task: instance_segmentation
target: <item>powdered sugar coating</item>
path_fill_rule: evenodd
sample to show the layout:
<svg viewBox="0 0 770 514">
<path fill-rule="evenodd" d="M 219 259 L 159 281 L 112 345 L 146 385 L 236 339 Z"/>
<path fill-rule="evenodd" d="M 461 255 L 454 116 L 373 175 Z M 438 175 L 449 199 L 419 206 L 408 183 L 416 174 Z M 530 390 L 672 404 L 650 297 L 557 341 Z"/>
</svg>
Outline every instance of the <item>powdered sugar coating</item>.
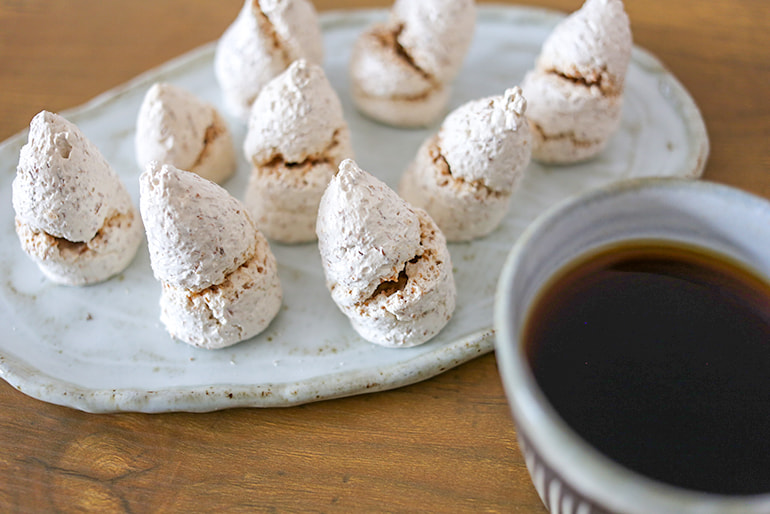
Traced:
<svg viewBox="0 0 770 514">
<path fill-rule="evenodd" d="M 285 46 L 286 52 L 293 57 L 292 61 L 302 57 L 313 63 L 321 64 L 323 60 L 323 54 L 322 33 L 318 19 L 318 15 L 312 1 L 288 0 L 258 0 L 259 7 L 271 23 L 274 29 L 281 39 L 281 43 Z"/>
<path fill-rule="evenodd" d="M 32 119 L 27 143 L 21 149 L 19 163 L 12 187 L 12 200 L 16 215 L 16 231 L 23 249 L 36 263 L 45 276 L 56 283 L 68 285 L 85 285 L 100 282 L 124 270 L 133 259 L 144 234 L 138 212 L 120 179 L 95 146 L 84 136 L 78 127 L 57 114 L 43 111 Z"/>
<path fill-rule="evenodd" d="M 437 136 L 428 139 L 419 149 L 413 161 L 402 176 L 399 185 L 399 192 L 405 200 L 428 211 L 449 242 L 469 241 L 486 235 L 497 227 L 506 213 L 511 195 L 491 190 L 477 182 L 469 182 L 453 178 L 449 168 L 437 145 Z"/>
<path fill-rule="evenodd" d="M 267 241 L 254 225 L 242 204 L 221 187 L 190 172 L 179 170 L 170 165 L 151 163 L 140 178 L 140 208 L 146 226 L 152 270 L 163 286 L 160 302 L 162 321 L 171 335 L 189 344 L 207 349 L 222 348 L 249 338 L 264 330 L 279 311 L 282 300 L 282 291 L 277 272 L 277 264 Z"/>
<path fill-rule="evenodd" d="M 97 148 L 82 133 L 78 127 L 58 114 L 42 111 L 32 119 L 29 130 L 28 141 L 21 149 L 16 177 L 13 182 L 13 204 L 18 220 L 32 228 L 72 242 L 86 242 L 92 239 L 104 225 L 106 220 L 118 214 L 127 214 L 134 209 L 130 196 L 118 176 Z"/>
<path fill-rule="evenodd" d="M 531 138 L 528 121 L 524 115 L 527 103 L 519 86 L 508 90 L 503 94 L 469 102 L 457 108 L 445 118 L 438 134 L 438 145 L 442 154 L 446 160 L 453 176 L 468 182 L 478 181 L 490 189 L 506 193 L 511 193 L 530 161 L 531 153 Z"/>
<path fill-rule="evenodd" d="M 415 209 L 420 222 L 422 255 L 405 263 L 399 283 L 386 283 L 368 299 L 350 306 L 339 306 L 349 318 L 352 326 L 364 339 L 388 347 L 412 347 L 426 342 L 439 332 L 451 318 L 455 308 L 456 294 L 451 258 L 441 231 L 426 212 L 421 209 Z"/>
<path fill-rule="evenodd" d="M 263 165 L 277 158 L 288 163 L 301 163 L 310 158 L 325 158 L 330 150 L 341 151 L 332 147 L 342 145 L 341 153 L 353 153 L 340 100 L 328 80 L 322 68 L 301 58 L 293 63 L 287 69 L 272 80 L 263 88 L 252 107 L 248 125 L 248 131 L 243 145 L 245 158 L 254 165 Z M 348 136 L 336 138 L 337 134 Z"/>
<path fill-rule="evenodd" d="M 157 279 L 179 288 L 198 291 L 222 282 L 224 277 L 239 267 L 254 254 L 256 246 L 256 228 L 242 204 L 221 187 L 190 172 L 152 162 L 140 177 L 140 210 L 146 229 L 152 269 Z"/>
<path fill-rule="evenodd" d="M 574 83 L 558 75 L 535 70 L 526 74 L 522 85 L 525 95 L 531 95 L 533 101 L 529 103 L 528 114 L 532 127 L 534 146 L 533 156 L 542 162 L 565 163 L 576 162 L 588 159 L 599 153 L 605 146 L 620 124 L 623 99 L 622 95 L 605 95 L 598 86 L 586 87 L 582 86 L 576 87 Z"/>
<path fill-rule="evenodd" d="M 486 235 L 498 226 L 507 210 L 510 196 L 517 187 L 531 159 L 532 139 L 525 113 L 527 104 L 519 87 L 513 87 L 501 95 L 472 101 L 460 106 L 445 119 L 438 133 L 426 139 L 400 181 L 399 192 L 407 201 L 426 210 L 436 222 L 449 241 L 468 241 Z"/>
<path fill-rule="evenodd" d="M 587 0 L 582 7 L 557 25 L 544 43 L 534 69 L 526 74 L 521 86 L 529 103 L 528 115 L 533 129 L 534 141 L 533 158 L 546 163 L 572 163 L 588 159 L 599 153 L 619 126 L 625 78 L 631 54 L 632 40 L 629 21 L 621 0 Z"/>
<path fill-rule="evenodd" d="M 205 178 L 219 183 L 232 175 L 235 169 L 235 158 L 231 134 L 224 120 L 214 106 L 201 100 L 188 91 L 172 84 L 161 82 L 152 85 L 146 93 L 138 114 L 135 138 L 135 146 L 138 165 L 143 169 L 152 161 L 173 165 L 177 168 L 196 173 Z"/>
<path fill-rule="evenodd" d="M 265 238 L 258 234 L 255 254 L 241 266 L 227 276 L 223 282 L 198 292 L 177 288 L 169 284 L 163 285 L 160 301 L 160 318 L 172 336 L 200 348 L 211 349 L 226 347 L 254 336 L 266 328 L 279 311 L 282 303 L 282 290 L 277 271 L 277 264 Z"/>
<path fill-rule="evenodd" d="M 429 125 L 441 115 L 449 98 L 449 85 L 461 66 L 473 36 L 475 24 L 475 3 L 471 0 L 436 0 L 404 1 L 400 0 L 394 3 L 388 22 L 375 24 L 360 35 L 354 46 L 350 63 L 350 72 L 353 98 L 359 111 L 374 119 L 394 126 L 413 127 Z"/>
<path fill-rule="evenodd" d="M 345 160 L 324 193 L 319 210 L 317 229 L 320 253 L 328 287 L 335 302 L 361 336 L 372 342 L 386 346 L 407 347 L 423 343 L 439 332 L 451 317 L 455 304 L 455 290 L 451 261 L 444 237 L 429 215 L 421 209 L 414 208 L 398 196 L 385 184 L 359 168 L 352 160 Z"/>
<path fill-rule="evenodd" d="M 250 107 L 264 85 L 284 70 L 296 59 L 305 58 L 314 63 L 321 64 L 323 57 L 323 41 L 317 13 L 309 0 L 246 0 L 236 19 L 224 32 L 217 45 L 214 62 L 215 74 L 224 96 L 225 104 L 232 113 L 244 120 L 248 119 Z"/>
<path fill-rule="evenodd" d="M 36 230 L 16 219 L 16 231 L 21 243 L 22 248 L 36 263 L 41 271 L 49 280 L 62 285 L 80 286 L 101 282 L 122 271 L 131 263 L 143 238 L 143 230 L 138 211 L 133 211 L 127 214 L 116 216 L 107 220 L 96 236 L 87 242 L 73 243 L 61 238 L 57 238 L 43 231 Z"/>
<path fill-rule="evenodd" d="M 556 26 L 543 45 L 536 65 L 540 70 L 551 71 L 592 84 L 598 84 L 605 93 L 616 94 L 622 91 L 631 54 L 632 38 L 629 19 L 624 9 L 622 0 L 586 0 L 583 6 Z"/>
<path fill-rule="evenodd" d="M 270 166 L 255 167 L 250 175 L 244 199 L 244 203 L 259 230 L 272 240 L 284 244 L 294 244 L 310 242 L 316 239 L 316 222 L 320 200 L 329 182 L 338 169 L 331 162 L 323 161 L 316 163 L 307 161 L 300 165 L 288 165 L 284 163 L 276 163 Z"/>
<path fill-rule="evenodd" d="M 244 152 L 248 161 L 252 163 L 252 170 L 244 199 L 244 203 L 261 231 L 271 239 L 283 243 L 300 243 L 316 240 L 315 225 L 319 203 L 326 186 L 342 160 L 354 156 L 348 125 L 343 116 L 342 104 L 321 67 L 300 59 L 265 86 L 252 107 L 248 131 L 244 144 Z"/>
<path fill-rule="evenodd" d="M 330 182 L 323 195 L 319 208 L 317 227 L 319 246 L 327 282 L 336 303 L 345 305 L 360 302 L 371 296 L 381 282 L 395 280 L 407 261 L 421 253 L 419 219 L 414 209 L 385 184 L 357 166 L 355 162 L 348 159 L 341 163 L 337 174 Z"/>
<path fill-rule="evenodd" d="M 459 71 L 473 37 L 476 20 L 475 2 L 471 0 L 395 0 L 392 9 L 392 19 L 403 28 L 398 36 L 398 42 L 418 68 L 442 82 L 452 81 Z"/>
<path fill-rule="evenodd" d="M 416 127 L 428 125 L 438 118 L 449 100 L 449 88 L 423 73 L 401 54 L 390 26 L 386 24 L 376 24 L 360 36 L 354 44 L 350 64 L 352 96 L 359 111 L 377 121 L 400 127 Z"/>
</svg>

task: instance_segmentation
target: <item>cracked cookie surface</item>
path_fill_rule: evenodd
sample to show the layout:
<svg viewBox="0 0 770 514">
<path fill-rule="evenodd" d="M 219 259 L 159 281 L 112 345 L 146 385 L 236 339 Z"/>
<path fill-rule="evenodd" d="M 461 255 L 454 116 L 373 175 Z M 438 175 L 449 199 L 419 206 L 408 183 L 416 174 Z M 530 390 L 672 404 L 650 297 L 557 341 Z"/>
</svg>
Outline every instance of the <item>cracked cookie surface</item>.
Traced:
<svg viewBox="0 0 770 514">
<path fill-rule="evenodd" d="M 137 117 L 137 126 L 134 140 L 138 165 L 143 169 L 152 161 L 173 165 L 177 168 L 196 173 L 204 178 L 220 183 L 227 179 L 234 173 L 236 165 L 232 137 L 224 119 L 214 106 L 201 100 L 188 91 L 172 84 L 160 82 L 152 85 L 145 95 Z"/>
<path fill-rule="evenodd" d="M 243 201 L 260 230 L 270 239 L 282 243 L 305 243 L 316 239 L 315 227 L 319 203 L 325 189 L 343 159 L 353 157 L 350 131 L 344 117 L 341 103 L 321 67 L 300 59 L 265 86 L 252 107 L 248 130 L 244 143 L 244 154 L 253 167 Z"/>
<path fill-rule="evenodd" d="M 323 60 L 323 41 L 318 15 L 312 3 L 307 0 L 246 0 L 236 19 L 225 31 L 218 41 L 214 59 L 215 76 L 222 90 L 224 101 L 228 111 L 244 121 L 248 119 L 250 108 L 262 88 L 272 79 L 283 71 L 294 61 L 301 58 L 320 65 Z"/>
<path fill-rule="evenodd" d="M 409 205 L 385 184 L 361 169 L 351 160 L 345 160 L 324 193 L 319 210 L 317 229 L 321 256 L 328 288 L 334 301 L 350 321 L 353 328 L 364 338 L 374 343 L 391 347 L 406 347 L 422 344 L 437 334 L 450 319 L 455 307 L 456 293 L 450 256 L 441 230 L 424 210 Z"/>
<path fill-rule="evenodd" d="M 357 108 L 364 114 L 377 121 L 400 127 L 416 127 L 429 125 L 440 117 L 449 99 L 451 83 L 459 71 L 473 36 L 475 23 L 475 3 L 471 0 L 397 0 L 392 7 L 389 18 L 386 22 L 374 24 L 358 37 L 353 48 L 350 64 L 350 74 L 352 95 Z"/>
<path fill-rule="evenodd" d="M 484 236 L 496 228 L 506 213 L 511 196 L 519 184 L 530 161 L 532 142 L 529 124 L 525 116 L 526 102 L 519 87 L 508 89 L 503 95 L 475 100 L 462 105 L 446 117 L 438 133 L 426 139 L 402 177 L 399 186 L 400 195 L 414 205 L 425 209 L 440 227 L 449 242 L 466 241 Z"/>
<path fill-rule="evenodd" d="M 142 239 L 143 232 L 139 214 L 120 178 L 93 143 L 85 137 L 78 127 L 58 114 L 42 111 L 31 120 L 27 143 L 21 149 L 17 171 L 12 187 L 12 200 L 16 216 L 16 230 L 23 249 L 36 263 L 45 276 L 54 282 L 67 285 L 85 285 L 103 281 L 125 269 L 132 260 Z"/>
<path fill-rule="evenodd" d="M 265 329 L 278 312 L 282 301 L 282 291 L 277 272 L 277 263 L 267 241 L 255 226 L 243 205 L 223 188 L 190 172 L 179 170 L 172 166 L 151 163 L 140 178 L 140 210 L 146 226 L 151 266 L 156 277 L 162 284 L 160 318 L 172 336 L 194 346 L 210 349 L 226 347 L 253 336 Z"/>
<path fill-rule="evenodd" d="M 543 44 L 534 69 L 527 73 L 522 83 L 525 97 L 529 100 L 528 114 L 533 130 L 534 141 L 533 158 L 544 163 L 567 164 L 582 161 L 593 157 L 602 151 L 619 126 L 622 110 L 624 85 L 632 48 L 630 24 L 621 0 L 587 0 L 582 7 L 557 25 Z"/>
</svg>

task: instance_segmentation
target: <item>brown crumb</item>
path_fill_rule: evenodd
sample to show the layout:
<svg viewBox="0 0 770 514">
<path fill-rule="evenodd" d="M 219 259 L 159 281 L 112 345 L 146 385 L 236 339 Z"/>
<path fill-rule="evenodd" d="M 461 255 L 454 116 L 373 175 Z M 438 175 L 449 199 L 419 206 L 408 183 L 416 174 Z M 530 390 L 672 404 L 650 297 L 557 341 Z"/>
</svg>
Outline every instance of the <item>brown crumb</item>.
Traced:
<svg viewBox="0 0 770 514">
<path fill-rule="evenodd" d="M 203 147 L 190 169 L 195 169 L 203 162 L 210 152 L 212 143 L 226 131 L 226 129 L 220 122 L 220 120 L 216 119 L 216 112 L 215 114 L 215 118 L 212 122 L 206 129 L 203 142 Z"/>
</svg>

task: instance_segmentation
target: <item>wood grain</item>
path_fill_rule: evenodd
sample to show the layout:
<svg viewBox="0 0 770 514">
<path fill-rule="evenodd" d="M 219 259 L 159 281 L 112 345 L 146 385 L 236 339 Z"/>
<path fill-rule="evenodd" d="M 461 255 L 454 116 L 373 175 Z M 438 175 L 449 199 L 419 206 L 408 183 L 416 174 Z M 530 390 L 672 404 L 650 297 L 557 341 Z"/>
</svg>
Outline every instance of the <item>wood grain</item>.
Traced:
<svg viewBox="0 0 770 514">
<path fill-rule="evenodd" d="M 0 511 L 47 512 L 329 511 L 542 512 L 543 508 L 529 480 L 515 440 L 515 432 L 492 354 L 487 355 L 422 383 L 387 392 L 282 409 L 240 409 L 204 414 L 135 414 L 93 415 L 33 400 L 0 381 L 0 477 Z M 57 111 L 76 106 L 152 67 L 218 37 L 240 9 L 241 0 L 186 0 L 111 2 L 100 0 L 0 0 L 0 140 L 22 130 L 41 108 Z M 686 0 L 626 0 L 636 43 L 659 57 L 691 93 L 702 110 L 711 138 L 711 153 L 705 178 L 737 186 L 770 199 L 770 30 L 770 5 L 764 0 L 714 0 L 694 4 Z M 316 0 L 319 10 L 390 5 L 384 0 Z M 569 12 L 579 7 L 579 0 L 544 0 L 533 4 Z"/>
</svg>

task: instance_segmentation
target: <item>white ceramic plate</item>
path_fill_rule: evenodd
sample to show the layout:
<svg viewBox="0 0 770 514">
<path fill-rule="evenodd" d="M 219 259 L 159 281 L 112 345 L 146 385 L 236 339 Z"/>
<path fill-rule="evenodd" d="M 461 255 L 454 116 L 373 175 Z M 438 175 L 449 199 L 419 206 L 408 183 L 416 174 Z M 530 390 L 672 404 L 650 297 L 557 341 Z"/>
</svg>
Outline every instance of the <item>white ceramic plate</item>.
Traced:
<svg viewBox="0 0 770 514">
<path fill-rule="evenodd" d="M 81 288 L 57 286 L 47 281 L 21 250 L 14 231 L 11 186 L 19 151 L 27 136 L 23 132 L 0 144 L 0 327 L 0 375 L 20 391 L 42 400 L 89 411 L 205 411 L 241 406 L 261 407 L 282 406 L 393 388 L 426 379 L 493 349 L 493 300 L 499 272 L 514 241 L 532 219 L 556 202 L 591 188 L 630 177 L 651 175 L 698 177 L 708 155 L 708 140 L 700 113 L 687 93 L 653 56 L 636 48 L 630 65 L 621 129 L 601 156 L 586 164 L 548 169 L 533 162 L 502 226 L 487 238 L 467 244 L 450 244 L 458 292 L 457 310 L 447 327 L 429 343 L 410 349 L 386 349 L 360 339 L 333 303 L 325 287 L 316 244 L 285 246 L 273 244 L 285 293 L 283 310 L 263 334 L 229 348 L 213 351 L 197 349 L 170 338 L 158 320 L 159 285 L 152 276 L 145 244 L 127 271 L 103 284 Z M 213 45 L 206 45 L 64 114 L 94 141 L 121 176 L 138 204 L 138 168 L 134 160 L 133 137 L 136 115 L 146 89 L 157 80 L 174 82 L 221 107 L 221 99 L 212 71 Z M 499 93 L 519 82 L 532 65 L 540 45 L 562 14 L 529 8 L 480 6 L 477 31 L 464 68 L 454 87 L 451 109 L 473 98 Z M 387 16 L 380 10 L 330 12 L 322 15 L 327 73 L 343 102 L 359 165 L 394 186 L 423 139 L 436 130 L 400 130 L 376 124 L 360 116 L 351 105 L 346 68 L 353 39 L 368 25 Z M 238 174 L 224 185 L 241 199 L 250 169 L 239 152 Z M 239 148 L 246 128 L 228 117 Z"/>
</svg>

